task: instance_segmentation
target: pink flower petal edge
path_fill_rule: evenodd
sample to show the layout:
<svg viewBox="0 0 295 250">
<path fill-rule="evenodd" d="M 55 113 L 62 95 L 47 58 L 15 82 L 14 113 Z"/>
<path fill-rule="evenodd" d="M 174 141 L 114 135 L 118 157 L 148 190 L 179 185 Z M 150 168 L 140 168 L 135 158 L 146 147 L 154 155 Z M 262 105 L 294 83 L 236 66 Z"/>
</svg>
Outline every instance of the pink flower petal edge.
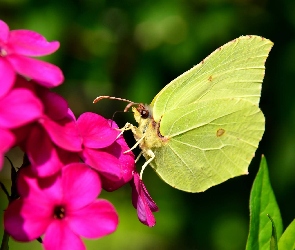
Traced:
<svg viewBox="0 0 295 250">
<path fill-rule="evenodd" d="M 0 20 L 0 43 L 3 42 L 5 42 L 6 43 L 8 39 L 9 35 L 9 28 L 8 26 L 4 21 Z"/>
<path fill-rule="evenodd" d="M 16 128 L 20 126 L 24 125 L 37 119 L 40 118 L 43 113 L 43 106 L 38 98 L 30 89 L 20 88 L 13 88 L 4 98 L 0 99 L 0 126 L 8 128 Z"/>
<path fill-rule="evenodd" d="M 59 220 L 55 221 L 47 228 L 45 236 L 43 242 L 44 248 L 47 250 L 79 250 L 86 250 L 86 248 L 83 242 L 80 237 L 76 234 L 68 227 L 64 221 L 57 221 Z"/>
<path fill-rule="evenodd" d="M 0 56 L 0 75 L 1 83 L 0 94 L 0 98 L 1 98 L 6 95 L 13 86 L 16 78 L 16 75 L 12 66 L 5 60 Z"/>
<path fill-rule="evenodd" d="M 54 52 L 58 49 L 60 45 L 58 41 L 48 42 L 43 36 L 36 32 L 28 30 L 12 30 L 9 37 L 8 41 L 12 46 L 14 53 L 23 55 L 28 56 L 44 56 L 50 54 Z"/>
<path fill-rule="evenodd" d="M 64 81 L 64 77 L 62 72 L 59 67 L 56 66 L 47 62 L 46 62 L 32 58 L 30 58 L 20 55 L 15 54 L 5 57 L 11 64 L 14 67 L 15 71 L 22 75 L 38 82 L 42 86 L 50 88 L 58 86 Z"/>
<path fill-rule="evenodd" d="M 62 168 L 62 186 L 63 190 L 68 190 L 64 194 L 63 200 L 67 203 L 71 203 L 71 208 L 76 210 L 81 208 L 93 201 L 100 194 L 101 190 L 101 182 L 99 176 L 96 172 L 86 165 L 82 163 L 72 163 Z M 83 183 L 83 185 L 80 184 Z M 79 199 L 76 198 L 79 197 Z"/>
<path fill-rule="evenodd" d="M 114 232 L 116 230 L 118 223 L 118 216 L 114 207 L 111 203 L 105 200 L 98 199 L 87 206 L 70 214 L 71 218 L 69 224 L 73 231 L 82 236 L 90 239 L 97 238 L 101 237 Z"/>
<path fill-rule="evenodd" d="M 77 120 L 77 124 L 79 128 L 81 136 L 82 136 L 84 146 L 90 148 L 104 148 L 112 144 L 116 139 L 120 132 L 116 129 L 112 128 L 109 124 L 108 120 L 101 116 L 97 114 L 90 112 L 84 112 Z"/>
<path fill-rule="evenodd" d="M 14 201 L 13 201 L 5 211 L 4 216 L 4 226 L 6 231 L 16 240 L 25 242 L 33 240 L 37 238 L 43 234 L 50 223 L 50 219 L 52 207 L 45 199 L 40 200 L 36 199 L 29 200 L 19 199 Z"/>
</svg>

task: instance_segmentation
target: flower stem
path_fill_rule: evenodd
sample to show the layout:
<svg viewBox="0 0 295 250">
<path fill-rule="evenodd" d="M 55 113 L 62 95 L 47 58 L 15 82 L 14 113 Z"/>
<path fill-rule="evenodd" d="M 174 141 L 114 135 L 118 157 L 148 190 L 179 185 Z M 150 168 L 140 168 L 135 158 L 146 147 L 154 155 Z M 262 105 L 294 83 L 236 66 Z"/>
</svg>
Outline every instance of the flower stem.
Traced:
<svg viewBox="0 0 295 250">
<path fill-rule="evenodd" d="M 7 197 L 8 199 L 9 200 L 10 200 L 10 196 L 5 186 L 2 182 L 0 182 L 0 186 L 3 191 Z"/>
<path fill-rule="evenodd" d="M 8 246 L 10 236 L 4 229 L 4 234 L 3 234 L 1 246 L 0 250 L 9 250 L 9 244 Z"/>
</svg>

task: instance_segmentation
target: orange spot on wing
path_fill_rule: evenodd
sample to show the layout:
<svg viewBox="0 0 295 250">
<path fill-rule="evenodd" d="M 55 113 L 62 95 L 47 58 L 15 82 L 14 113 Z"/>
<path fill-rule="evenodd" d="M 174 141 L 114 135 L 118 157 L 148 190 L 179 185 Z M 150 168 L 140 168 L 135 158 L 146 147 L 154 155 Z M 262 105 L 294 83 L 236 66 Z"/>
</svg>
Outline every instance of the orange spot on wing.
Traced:
<svg viewBox="0 0 295 250">
<path fill-rule="evenodd" d="M 221 137 L 225 132 L 225 130 L 221 128 L 217 130 L 216 135 L 217 137 Z"/>
</svg>

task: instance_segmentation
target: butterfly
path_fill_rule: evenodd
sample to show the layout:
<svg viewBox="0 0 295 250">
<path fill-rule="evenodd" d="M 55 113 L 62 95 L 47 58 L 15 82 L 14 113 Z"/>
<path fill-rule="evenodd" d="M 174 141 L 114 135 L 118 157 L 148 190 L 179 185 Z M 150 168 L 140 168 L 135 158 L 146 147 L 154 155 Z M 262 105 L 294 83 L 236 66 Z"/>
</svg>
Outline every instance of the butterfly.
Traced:
<svg viewBox="0 0 295 250">
<path fill-rule="evenodd" d="M 258 105 L 260 100 L 262 83 L 265 72 L 265 62 L 273 45 L 271 41 L 262 37 L 251 35 L 253 36 L 242 36 L 221 46 L 198 64 L 169 83 L 155 96 L 150 105 L 139 104 L 131 108 L 138 126 L 127 124 L 124 129 L 131 129 L 146 161 L 142 169 L 149 165 L 154 169 L 161 179 L 173 187 L 188 192 L 201 192 L 213 186 L 221 183 L 231 178 L 248 173 L 248 168 L 265 130 L 265 118 Z M 131 102 L 128 108 L 135 103 Z"/>
</svg>

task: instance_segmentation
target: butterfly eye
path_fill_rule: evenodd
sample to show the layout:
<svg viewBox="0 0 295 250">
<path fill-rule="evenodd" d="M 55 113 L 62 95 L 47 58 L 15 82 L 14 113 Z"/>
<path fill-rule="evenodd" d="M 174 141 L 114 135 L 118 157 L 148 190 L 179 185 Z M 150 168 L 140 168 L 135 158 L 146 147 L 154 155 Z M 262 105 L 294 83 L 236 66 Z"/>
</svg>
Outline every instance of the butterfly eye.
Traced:
<svg viewBox="0 0 295 250">
<path fill-rule="evenodd" d="M 137 111 L 140 113 L 141 117 L 141 118 L 146 119 L 149 117 L 149 111 L 143 104 L 139 104 L 137 108 Z"/>
<path fill-rule="evenodd" d="M 146 110 L 142 110 L 141 115 L 142 118 L 145 119 L 149 117 L 149 112 Z"/>
</svg>

